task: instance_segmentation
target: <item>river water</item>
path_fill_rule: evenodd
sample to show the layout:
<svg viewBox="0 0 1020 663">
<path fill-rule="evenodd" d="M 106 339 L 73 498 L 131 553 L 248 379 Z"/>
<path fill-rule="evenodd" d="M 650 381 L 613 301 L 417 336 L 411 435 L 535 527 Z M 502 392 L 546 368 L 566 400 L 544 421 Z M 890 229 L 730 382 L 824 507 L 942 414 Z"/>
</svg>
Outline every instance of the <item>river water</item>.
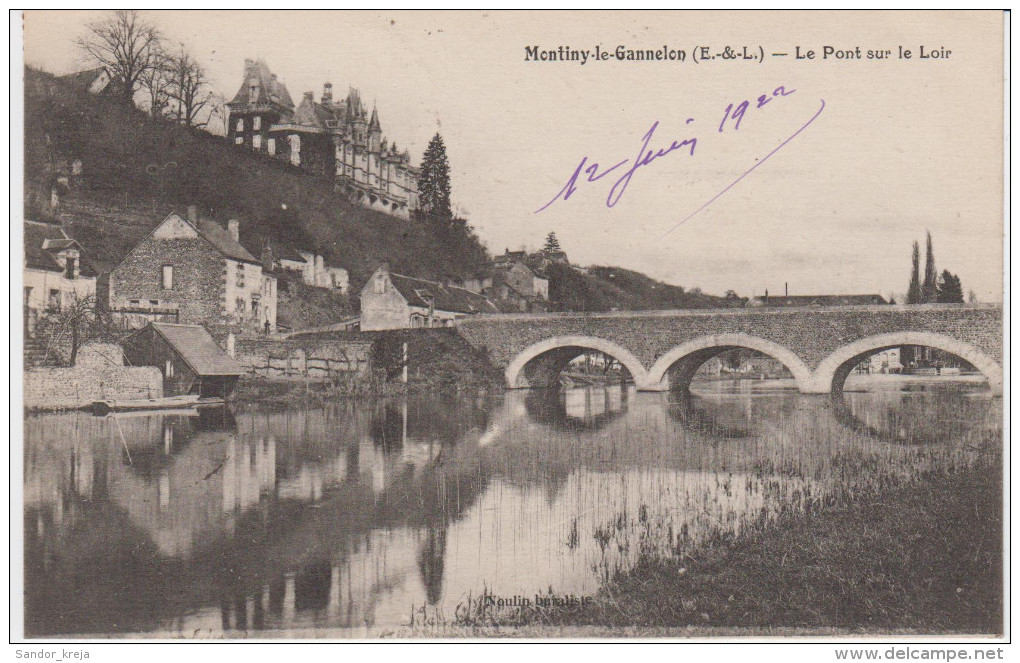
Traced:
<svg viewBox="0 0 1020 663">
<path fill-rule="evenodd" d="M 894 487 L 930 467 L 971 463 L 978 454 L 1001 448 L 1002 403 L 977 386 L 905 379 L 851 380 L 842 399 L 800 395 L 783 381 L 695 384 L 693 395 L 638 393 L 624 386 L 551 392 L 517 392 L 486 398 L 424 396 L 313 407 L 213 408 L 194 413 L 98 416 L 80 412 L 25 417 L 25 626 L 27 636 L 143 634 L 164 637 L 363 635 L 384 633 L 418 620 L 449 620 L 481 593 L 509 602 L 537 596 L 582 597 L 594 595 L 612 572 L 632 565 L 639 555 L 682 549 L 794 511 L 852 496 L 857 491 Z"/>
</svg>

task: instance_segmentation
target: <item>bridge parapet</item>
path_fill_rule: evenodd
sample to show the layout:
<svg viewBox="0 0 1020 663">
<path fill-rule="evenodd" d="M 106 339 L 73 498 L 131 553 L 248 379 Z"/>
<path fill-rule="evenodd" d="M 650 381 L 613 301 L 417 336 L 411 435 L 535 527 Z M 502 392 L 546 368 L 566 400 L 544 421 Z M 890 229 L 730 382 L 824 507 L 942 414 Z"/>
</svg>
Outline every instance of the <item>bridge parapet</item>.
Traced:
<svg viewBox="0 0 1020 663">
<path fill-rule="evenodd" d="M 827 307 L 787 309 L 711 309 L 593 313 L 566 313 L 476 316 L 458 321 L 457 330 L 469 343 L 488 352 L 490 360 L 507 371 L 508 387 L 535 386 L 530 378 L 541 378 L 586 349 L 600 350 L 622 362 L 630 370 L 639 389 L 656 390 L 668 388 L 666 372 L 684 360 L 702 362 L 714 354 L 737 346 L 758 350 L 786 364 L 805 393 L 821 393 L 839 387 L 833 383 L 849 363 L 886 348 L 907 345 L 927 345 L 953 353 L 975 365 L 988 377 L 994 391 L 1002 391 L 1002 307 L 997 305 L 932 305 Z M 540 371 L 535 359 L 556 359 Z"/>
</svg>

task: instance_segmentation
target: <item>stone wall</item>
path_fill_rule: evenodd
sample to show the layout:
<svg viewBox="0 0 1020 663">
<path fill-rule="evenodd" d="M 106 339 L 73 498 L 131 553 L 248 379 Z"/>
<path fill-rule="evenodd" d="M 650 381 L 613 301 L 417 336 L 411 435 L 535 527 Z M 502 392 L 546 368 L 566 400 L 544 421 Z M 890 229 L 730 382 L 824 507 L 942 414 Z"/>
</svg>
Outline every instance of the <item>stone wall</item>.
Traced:
<svg viewBox="0 0 1020 663">
<path fill-rule="evenodd" d="M 246 368 L 250 375 L 269 378 L 294 379 L 321 381 L 330 381 L 342 376 L 360 375 L 370 370 L 371 340 L 304 338 L 284 339 L 239 339 L 235 347 L 235 359 Z"/>
<path fill-rule="evenodd" d="M 80 347 L 75 367 L 59 368 L 39 368 L 27 370 L 24 375 L 24 407 L 35 409 L 66 409 L 84 407 L 98 400 L 119 399 L 162 398 L 162 373 L 156 367 L 124 367 L 121 347 L 115 344 L 90 343 Z"/>
</svg>

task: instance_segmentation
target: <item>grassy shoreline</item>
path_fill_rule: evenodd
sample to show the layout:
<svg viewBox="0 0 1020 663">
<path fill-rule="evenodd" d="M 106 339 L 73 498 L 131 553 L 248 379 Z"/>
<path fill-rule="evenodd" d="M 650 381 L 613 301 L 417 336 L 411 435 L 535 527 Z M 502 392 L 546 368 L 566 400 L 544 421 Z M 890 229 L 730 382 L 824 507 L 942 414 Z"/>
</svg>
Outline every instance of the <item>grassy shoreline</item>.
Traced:
<svg viewBox="0 0 1020 663">
<path fill-rule="evenodd" d="M 687 555 L 644 556 L 633 569 L 619 573 L 603 587 L 591 604 L 565 608 L 487 609 L 476 604 L 458 612 L 453 624 L 433 626 L 472 630 L 594 627 L 625 632 L 648 629 L 691 631 L 730 629 L 735 633 L 792 629 L 798 632 L 855 633 L 892 633 L 896 632 L 1001 634 L 1003 629 L 1002 504 L 1001 455 L 964 470 L 929 472 L 900 487 L 805 513 L 786 513 L 777 521 L 728 539 L 716 540 Z"/>
</svg>

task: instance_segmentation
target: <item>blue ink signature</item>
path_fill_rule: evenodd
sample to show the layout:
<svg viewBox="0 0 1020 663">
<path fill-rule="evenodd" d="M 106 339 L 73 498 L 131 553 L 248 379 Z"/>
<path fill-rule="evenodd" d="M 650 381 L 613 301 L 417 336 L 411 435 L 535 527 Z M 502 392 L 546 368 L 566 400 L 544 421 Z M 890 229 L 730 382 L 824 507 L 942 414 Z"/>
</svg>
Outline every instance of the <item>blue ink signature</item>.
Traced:
<svg viewBox="0 0 1020 663">
<path fill-rule="evenodd" d="M 642 145 L 634 161 L 625 159 L 607 167 L 602 167 L 598 162 L 590 161 L 588 156 L 584 156 L 565 185 L 554 198 L 534 212 L 541 212 L 560 200 L 567 201 L 578 189 L 578 184 L 594 183 L 631 163 L 630 167 L 621 173 L 611 188 L 606 199 L 606 206 L 612 208 L 618 203 L 638 170 L 651 164 L 656 160 L 682 150 L 689 156 L 694 157 L 699 140 L 695 137 L 672 141 L 668 147 L 653 149 L 648 148 L 661 122 L 655 121 L 642 138 Z M 666 234 L 672 231 L 711 204 L 803 131 L 820 115 L 826 104 L 821 99 L 821 108 L 802 126 L 783 142 L 714 197 L 690 215 L 675 225 Z M 737 105 L 729 104 L 718 127 L 718 134 L 726 130 L 728 121 L 733 131 L 738 131 L 747 111 L 751 108 L 751 102 L 746 100 Z M 770 95 L 760 95 L 753 109 L 758 110 L 775 99 L 793 94 L 797 90 L 786 90 L 784 86 L 779 86 Z M 689 125 L 695 120 L 689 117 L 684 125 Z"/>
</svg>

